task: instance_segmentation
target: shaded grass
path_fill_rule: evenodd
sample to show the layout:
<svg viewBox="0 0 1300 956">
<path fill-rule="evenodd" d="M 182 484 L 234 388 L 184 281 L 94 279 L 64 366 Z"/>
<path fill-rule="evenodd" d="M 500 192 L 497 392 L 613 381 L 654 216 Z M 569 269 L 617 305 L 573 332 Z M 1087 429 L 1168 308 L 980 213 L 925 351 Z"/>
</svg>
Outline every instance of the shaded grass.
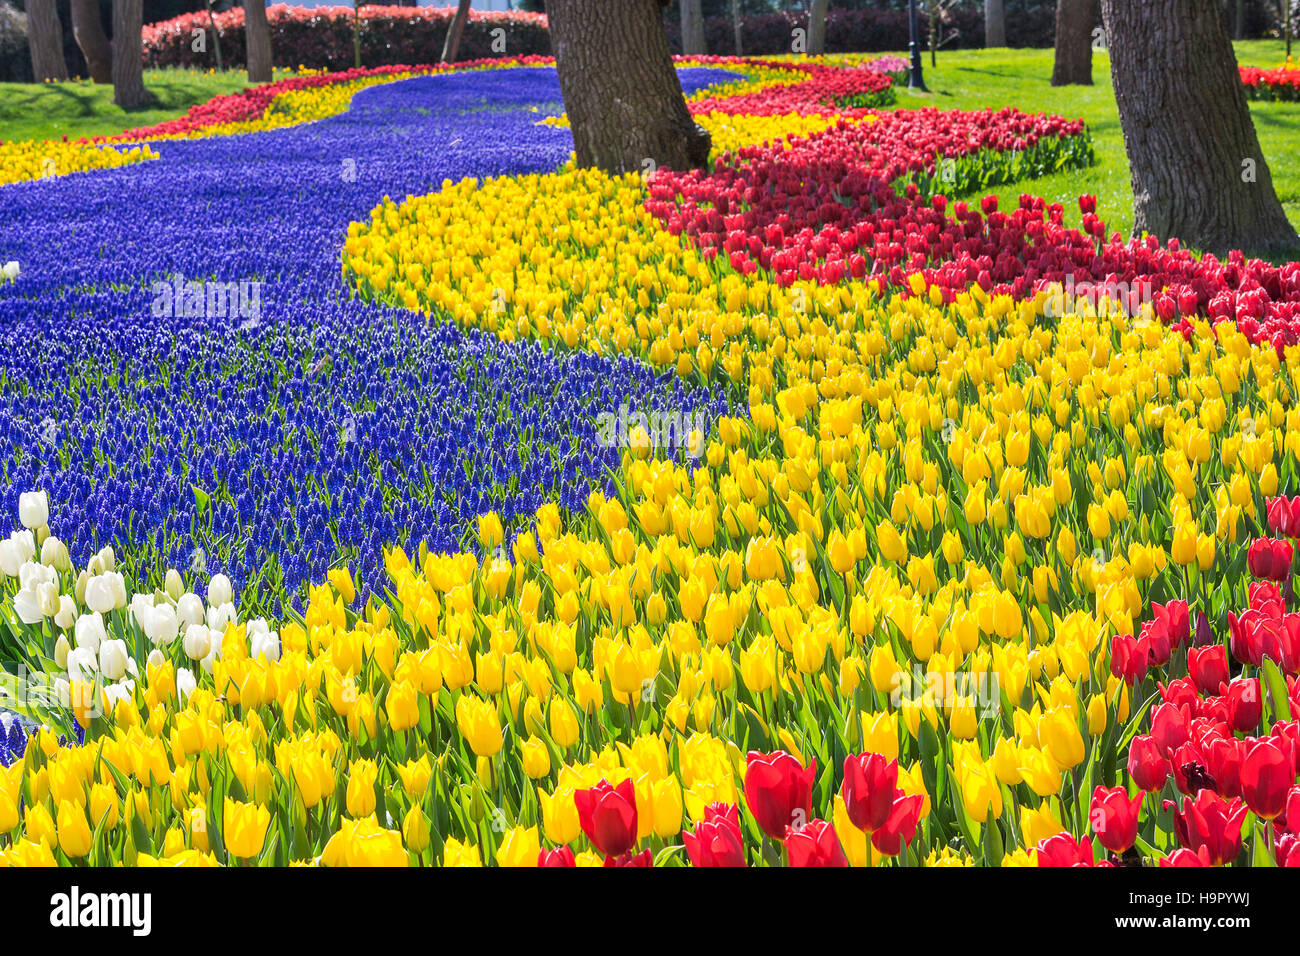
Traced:
<svg viewBox="0 0 1300 956">
<path fill-rule="evenodd" d="M 1129 169 L 1106 54 L 1098 51 L 1093 58 L 1093 86 L 1051 87 L 1053 50 L 994 49 L 939 53 L 937 68 L 930 68 L 928 55 L 923 60 L 923 76 L 930 93 L 922 94 L 907 90 L 905 79 L 898 87 L 898 107 L 910 108 L 971 109 L 1012 106 L 1028 112 L 1047 112 L 1085 120 L 1092 131 L 1097 162 L 1087 169 L 1067 171 L 991 190 L 1003 209 L 1014 208 L 1022 193 L 1031 193 L 1065 205 L 1067 222 L 1076 226 L 1081 218 L 1076 198 L 1083 193 L 1098 196 L 1097 213 L 1108 225 L 1108 231 L 1129 235 L 1133 225 L 1133 200 Z M 1294 158 L 1300 154 L 1300 103 L 1251 102 L 1251 112 L 1276 191 L 1291 222 L 1300 230 L 1300 165 Z M 1282 41 L 1241 41 L 1234 44 L 1240 65 L 1276 67 L 1286 58 Z"/>
<path fill-rule="evenodd" d="M 126 130 L 174 119 L 182 115 L 193 105 L 205 102 L 218 95 L 236 93 L 248 87 L 247 74 L 243 70 L 219 73 L 177 69 L 145 71 L 145 86 L 158 100 L 147 108 L 128 111 L 114 105 L 111 84 L 95 84 L 88 79 L 57 83 L 0 83 L 0 141 L 67 139 L 115 134 Z M 291 71 L 276 70 L 275 79 L 291 75 Z"/>
</svg>

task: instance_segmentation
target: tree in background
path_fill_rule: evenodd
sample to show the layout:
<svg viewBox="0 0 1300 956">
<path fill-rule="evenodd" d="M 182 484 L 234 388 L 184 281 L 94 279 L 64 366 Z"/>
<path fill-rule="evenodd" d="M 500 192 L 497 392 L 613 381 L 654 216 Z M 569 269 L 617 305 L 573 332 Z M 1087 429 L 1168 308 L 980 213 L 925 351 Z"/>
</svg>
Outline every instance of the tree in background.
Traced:
<svg viewBox="0 0 1300 956">
<path fill-rule="evenodd" d="M 1093 31 L 1096 25 L 1099 11 L 1099 0 L 1057 0 L 1054 63 L 1051 85 L 1092 85 L 1092 55 Z"/>
<path fill-rule="evenodd" d="M 441 58 L 442 63 L 452 63 L 456 61 L 461 40 L 470 10 L 470 0 L 459 0 L 457 9 L 449 26 L 445 40 Z"/>
<path fill-rule="evenodd" d="M 808 44 L 807 53 L 814 55 L 819 55 L 825 53 L 826 30 L 826 18 L 830 0 L 810 0 L 808 28 Z"/>
<path fill-rule="evenodd" d="M 1258 253 L 1289 252 L 1297 247 L 1297 235 L 1280 206 L 1250 115 L 1219 0 L 1101 0 L 1116 99 L 1130 165 L 1135 207 L 1135 233 L 1148 232 L 1163 241 L 1174 238 L 1203 250 L 1220 254 L 1235 248 Z"/>
<path fill-rule="evenodd" d="M 55 0 L 27 0 L 27 13 L 28 41 L 34 79 L 38 82 L 49 81 L 67 81 L 69 75 L 63 52 L 63 39 L 62 28 L 56 9 Z"/>
<path fill-rule="evenodd" d="M 730 0 L 731 6 L 730 8 L 734 38 L 734 54 L 737 56 L 743 56 L 743 21 L 741 11 L 741 0 Z"/>
<path fill-rule="evenodd" d="M 74 38 L 85 59 L 90 77 L 97 84 L 112 83 L 112 50 L 100 16 L 100 6 L 98 0 L 71 0 L 70 7 Z"/>
<path fill-rule="evenodd" d="M 1003 0 L 984 0 L 985 20 L 985 46 L 990 48 L 995 47 L 1006 47 L 1005 9 Z"/>
<path fill-rule="evenodd" d="M 613 174 L 632 172 L 651 174 L 661 165 L 680 170 L 707 166 L 711 137 L 691 118 L 670 53 L 662 17 L 663 0 L 548 0 L 546 6 L 559 81 L 573 136 L 578 167 L 596 167 Z"/>
<path fill-rule="evenodd" d="M 704 16 L 700 0 L 680 0 L 680 9 L 682 40 L 682 50 L 684 55 L 704 55 L 707 51 L 705 36 Z"/>
<path fill-rule="evenodd" d="M 153 96 L 145 89 L 143 81 L 142 40 L 142 0 L 112 0 L 112 74 L 114 89 L 114 103 L 125 109 L 138 108 L 152 101 Z"/>
<path fill-rule="evenodd" d="M 272 41 L 266 11 L 265 0 L 244 0 L 247 70 L 249 81 L 253 83 L 267 83 L 273 80 L 273 60 Z"/>
</svg>

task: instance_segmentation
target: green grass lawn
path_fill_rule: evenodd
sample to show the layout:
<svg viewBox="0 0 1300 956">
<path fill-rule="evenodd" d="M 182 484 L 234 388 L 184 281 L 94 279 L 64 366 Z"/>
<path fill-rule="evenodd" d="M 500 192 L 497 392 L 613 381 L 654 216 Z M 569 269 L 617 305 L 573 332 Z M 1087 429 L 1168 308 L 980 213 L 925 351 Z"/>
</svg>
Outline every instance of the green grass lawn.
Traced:
<svg viewBox="0 0 1300 956">
<path fill-rule="evenodd" d="M 193 105 L 204 102 L 218 95 L 237 92 L 249 86 L 244 70 L 210 73 L 193 70 L 168 69 L 145 71 L 145 85 L 158 99 L 157 104 L 145 109 L 127 111 L 113 104 L 112 87 L 108 84 L 97 85 L 88 80 L 43 84 L 0 83 L 0 141 L 60 139 L 66 135 L 69 139 L 118 133 L 124 130 L 154 124 L 179 117 Z M 276 79 L 289 75 L 290 71 L 276 70 Z"/>
<path fill-rule="evenodd" d="M 1128 236 L 1134 222 L 1129 168 L 1105 52 L 1093 55 L 1093 86 L 1051 87 L 1053 50 L 994 50 L 939 52 L 937 67 L 931 68 L 928 54 L 923 61 L 923 76 L 930 93 L 918 94 L 899 84 L 899 107 L 935 106 L 946 110 L 1012 106 L 1030 112 L 1047 112 L 1085 120 L 1091 129 L 1096 151 L 1096 163 L 1088 169 L 1074 170 L 1013 184 L 994 190 L 1003 209 L 1015 207 L 1021 193 L 1030 192 L 1064 204 L 1069 224 L 1079 224 L 1078 195 L 1090 193 L 1098 197 L 1098 213 L 1112 230 Z M 1300 154 L 1300 103 L 1251 102 L 1251 113 L 1279 197 L 1292 223 L 1300 230 L 1300 165 L 1294 158 Z M 1282 41 L 1245 41 L 1234 44 L 1239 64 L 1275 68 L 1286 58 Z"/>
</svg>

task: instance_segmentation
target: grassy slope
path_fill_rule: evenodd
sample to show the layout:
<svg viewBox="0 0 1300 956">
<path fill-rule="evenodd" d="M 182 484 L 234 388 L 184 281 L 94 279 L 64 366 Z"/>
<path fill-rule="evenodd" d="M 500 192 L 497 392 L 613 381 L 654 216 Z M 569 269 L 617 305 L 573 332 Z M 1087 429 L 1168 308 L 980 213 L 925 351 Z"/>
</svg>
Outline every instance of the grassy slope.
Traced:
<svg viewBox="0 0 1300 956">
<path fill-rule="evenodd" d="M 1093 55 L 1093 87 L 1051 87 L 1052 50 L 998 50 L 940 53 L 936 69 L 925 56 L 923 75 L 930 94 L 913 93 L 900 84 L 898 103 L 899 107 L 935 106 L 945 110 L 1013 106 L 1027 111 L 1048 112 L 1071 118 L 1081 117 L 1091 126 L 1096 150 L 1096 163 L 1090 169 L 1070 171 L 996 189 L 1002 208 L 1014 208 L 1021 193 L 1030 192 L 1065 205 L 1068 223 L 1079 223 L 1078 196 L 1089 192 L 1098 196 L 1098 212 L 1110 229 L 1128 236 L 1133 224 L 1132 197 L 1128 164 L 1105 53 Z M 1252 115 L 1277 192 L 1292 223 L 1300 230 L 1300 165 L 1293 160 L 1300 151 L 1300 103 L 1258 102 L 1251 104 Z M 1286 58 L 1282 41 L 1247 41 L 1234 44 L 1240 65 L 1276 67 Z"/>
<path fill-rule="evenodd" d="M 168 69 L 145 71 L 145 86 L 158 97 L 158 104 L 148 109 L 126 111 L 112 104 L 112 85 L 97 85 L 88 80 L 43 84 L 0 83 L 0 141 L 59 139 L 66 135 L 69 139 L 110 134 L 179 117 L 190 107 L 219 95 L 237 92 L 248 86 L 246 72 L 207 73 L 191 70 Z M 289 75 L 288 71 L 276 70 L 276 79 Z"/>
</svg>

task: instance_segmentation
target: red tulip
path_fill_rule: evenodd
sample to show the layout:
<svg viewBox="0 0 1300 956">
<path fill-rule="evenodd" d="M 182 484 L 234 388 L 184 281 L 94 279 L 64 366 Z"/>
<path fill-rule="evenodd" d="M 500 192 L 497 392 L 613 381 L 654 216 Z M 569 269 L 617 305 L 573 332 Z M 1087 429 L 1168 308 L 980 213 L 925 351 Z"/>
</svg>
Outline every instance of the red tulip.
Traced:
<svg viewBox="0 0 1300 956">
<path fill-rule="evenodd" d="M 1284 750 L 1271 740 L 1265 738 L 1251 746 L 1241 766 L 1240 776 L 1242 795 L 1247 805 L 1258 816 L 1268 820 L 1278 817 L 1286 807 L 1289 792 L 1295 782 L 1295 773 L 1291 758 Z"/>
<path fill-rule="evenodd" d="M 1177 787 L 1181 792 L 1193 796 L 1202 789 L 1209 789 L 1217 792 L 1217 784 L 1208 770 L 1208 762 L 1199 745 L 1189 740 L 1177 748 L 1169 758 Z"/>
<path fill-rule="evenodd" d="M 1151 735 L 1159 744 L 1165 754 L 1169 754 L 1187 741 L 1189 734 L 1190 710 L 1185 706 L 1179 706 L 1166 702 L 1155 708 L 1152 715 Z"/>
<path fill-rule="evenodd" d="M 1181 848 L 1174 851 L 1159 861 L 1159 867 L 1207 867 L 1212 865 L 1207 851 L 1203 849 L 1196 852 L 1186 848 Z"/>
<path fill-rule="evenodd" d="M 1152 608 L 1156 620 L 1164 623 L 1174 646 L 1179 647 L 1187 643 L 1191 635 L 1190 617 L 1187 602 L 1183 600 L 1173 600 L 1165 604 L 1153 603 Z"/>
<path fill-rule="evenodd" d="M 844 778 L 842 793 L 847 813 L 852 823 L 860 830 L 871 832 L 884 825 L 890 814 L 898 791 L 897 783 L 898 767 L 896 760 L 888 760 L 882 755 L 873 753 L 846 756 L 844 763 Z"/>
<path fill-rule="evenodd" d="M 552 850 L 540 849 L 539 854 L 538 867 L 576 867 L 575 855 L 570 847 L 565 846 L 558 849 Z"/>
<path fill-rule="evenodd" d="M 1300 537 L 1300 495 L 1291 498 L 1277 497 L 1267 499 L 1266 504 L 1267 519 L 1270 530 L 1284 538 L 1295 538 Z"/>
<path fill-rule="evenodd" d="M 1164 701 L 1193 714 L 1201 703 L 1196 685 L 1190 678 L 1180 678 L 1167 683 L 1157 682 L 1157 689 Z"/>
<path fill-rule="evenodd" d="M 805 769 L 798 759 L 783 750 L 767 755 L 752 750 L 748 755 L 744 787 L 744 794 L 747 806 L 764 833 L 777 840 L 783 840 L 788 826 L 805 826 L 811 818 L 812 792 L 816 762 Z"/>
<path fill-rule="evenodd" d="M 592 788 L 575 792 L 574 797 L 581 827 L 595 848 L 606 857 L 617 857 L 631 850 L 636 845 L 638 827 L 634 785 L 630 778 L 613 788 L 603 779 Z"/>
<path fill-rule="evenodd" d="M 1242 744 L 1237 738 L 1229 736 L 1216 736 L 1208 740 L 1202 747 L 1202 751 L 1205 756 L 1207 769 L 1215 784 L 1214 789 L 1223 796 L 1229 798 L 1241 795 L 1240 775 L 1243 756 Z"/>
<path fill-rule="evenodd" d="M 1260 538 L 1253 541 L 1248 550 L 1247 557 L 1248 569 L 1254 577 L 1280 582 L 1289 578 L 1292 564 L 1292 547 L 1290 543 L 1279 539 Z"/>
<path fill-rule="evenodd" d="M 1300 868 L 1300 838 L 1292 833 L 1285 833 L 1276 839 L 1275 846 L 1275 857 L 1278 867 L 1295 867 Z"/>
<path fill-rule="evenodd" d="M 1184 797 L 1182 813 L 1175 812 L 1175 830 L 1181 842 L 1190 849 L 1198 852 L 1204 848 L 1212 865 L 1220 865 L 1234 861 L 1241 852 L 1241 827 L 1248 808 L 1238 797 L 1228 802 L 1213 791 L 1206 789 L 1198 792 L 1195 797 Z"/>
<path fill-rule="evenodd" d="M 785 844 L 788 853 L 789 865 L 793 867 L 848 867 L 849 863 L 832 824 L 822 820 L 815 820 L 799 828 L 788 828 Z"/>
<path fill-rule="evenodd" d="M 1037 861 L 1039 867 L 1060 867 L 1093 866 L 1094 856 L 1090 837 L 1084 837 L 1076 841 L 1068 833 L 1060 832 L 1039 842 L 1037 846 Z"/>
<path fill-rule="evenodd" d="M 1131 798 L 1123 787 L 1108 789 L 1098 785 L 1093 792 L 1090 813 L 1091 828 L 1105 848 L 1118 855 L 1132 847 L 1136 840 L 1140 809 L 1145 793 L 1141 790 Z"/>
<path fill-rule="evenodd" d="M 1134 737 L 1130 744 L 1128 763 L 1128 771 L 1134 783 L 1143 790 L 1153 792 L 1163 788 L 1170 771 L 1170 764 L 1160 743 L 1148 735 L 1139 735 Z"/>
<path fill-rule="evenodd" d="M 634 853 L 630 850 L 620 855 L 607 855 L 603 867 L 625 867 L 648 868 L 653 867 L 653 854 L 647 849 L 639 853 Z"/>
<path fill-rule="evenodd" d="M 888 856 L 897 856 L 905 844 L 911 843 L 915 836 L 925 798 L 917 793 L 896 798 L 889 817 L 882 826 L 871 833 L 872 843 L 878 852 Z"/>
<path fill-rule="evenodd" d="M 1262 700 L 1260 684 L 1257 678 L 1234 680 L 1228 684 L 1223 695 L 1228 704 L 1230 724 L 1235 731 L 1246 733 L 1258 729 L 1262 714 Z"/>
<path fill-rule="evenodd" d="M 1189 674 L 1197 689 L 1203 693 L 1217 693 L 1221 685 L 1230 681 L 1230 672 L 1226 647 L 1220 644 L 1203 647 L 1192 647 L 1188 649 L 1188 666 Z"/>
<path fill-rule="evenodd" d="M 1111 641 L 1111 656 L 1110 669 L 1112 674 L 1130 685 L 1142 679 L 1145 675 L 1148 666 L 1149 654 L 1147 648 L 1140 645 L 1139 641 L 1130 635 L 1115 635 Z"/>
<path fill-rule="evenodd" d="M 739 824 L 737 807 L 733 805 L 711 804 L 705 808 L 704 820 L 698 824 L 693 832 L 683 831 L 683 837 L 688 856 L 695 867 L 746 867 L 744 846 Z"/>
</svg>

